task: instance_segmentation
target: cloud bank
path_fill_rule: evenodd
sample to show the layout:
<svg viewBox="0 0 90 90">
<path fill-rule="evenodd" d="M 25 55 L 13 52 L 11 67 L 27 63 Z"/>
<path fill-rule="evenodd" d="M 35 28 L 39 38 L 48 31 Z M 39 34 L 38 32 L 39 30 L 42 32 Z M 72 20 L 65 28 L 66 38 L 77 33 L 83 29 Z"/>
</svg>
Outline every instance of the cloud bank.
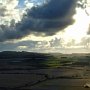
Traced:
<svg viewBox="0 0 90 90">
<path fill-rule="evenodd" d="M 23 16 L 22 20 L 15 24 L 11 24 L 14 22 L 11 22 L 10 26 L 6 25 L 0 25 L 0 42 L 1 42 L 14 39 L 19 39 L 26 36 L 30 34 L 40 35 L 44 36 L 49 35 L 53 35 L 60 31 L 61 30 L 65 29 L 68 26 L 72 24 L 73 24 L 74 21 L 73 18 L 72 18 L 75 13 L 76 4 L 77 0 L 48 0 L 48 2 L 42 5 L 38 6 L 34 6 L 26 11 L 27 13 L 23 15 Z M 5 13 L 7 9 L 5 8 L 1 9 L 0 7 L 0 12 L 2 9 L 2 13 L 1 11 L 0 14 L 2 16 L 4 16 Z M 16 8 L 16 4 L 17 5 L 15 2 L 15 6 L 12 8 Z M 8 0 L 8 2 L 11 2 L 11 0 Z M 10 6 L 11 8 L 11 3 L 7 8 Z M 16 1 L 18 0 L 14 0 L 12 1 Z"/>
</svg>

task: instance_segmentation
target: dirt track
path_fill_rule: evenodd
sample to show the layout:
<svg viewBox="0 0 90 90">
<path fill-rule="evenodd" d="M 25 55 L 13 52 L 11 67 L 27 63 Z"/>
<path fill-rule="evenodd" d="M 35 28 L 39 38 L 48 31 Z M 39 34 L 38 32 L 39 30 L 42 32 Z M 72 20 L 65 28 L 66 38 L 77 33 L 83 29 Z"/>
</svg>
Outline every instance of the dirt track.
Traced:
<svg viewBox="0 0 90 90">
<path fill-rule="evenodd" d="M 30 70 L 22 70 L 4 71 L 0 72 L 0 90 L 15 90 L 19 89 L 20 90 L 24 90 L 22 89 L 27 90 L 27 89 L 30 90 L 87 90 L 87 89 L 83 87 L 85 83 L 90 82 L 90 72 L 88 68 L 88 71 L 83 68 L 78 67 L 70 68 L 61 67 L 61 68 L 46 69 Z"/>
</svg>

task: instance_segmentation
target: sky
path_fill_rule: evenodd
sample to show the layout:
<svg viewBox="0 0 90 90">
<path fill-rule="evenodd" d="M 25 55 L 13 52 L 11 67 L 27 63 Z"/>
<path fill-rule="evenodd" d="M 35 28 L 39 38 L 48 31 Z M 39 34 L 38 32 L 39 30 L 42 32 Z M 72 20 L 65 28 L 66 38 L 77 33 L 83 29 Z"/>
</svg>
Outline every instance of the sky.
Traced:
<svg viewBox="0 0 90 90">
<path fill-rule="evenodd" d="M 87 52 L 87 48 L 89 48 L 90 47 L 89 43 L 90 33 L 90 1 L 88 0 L 0 0 L 0 51 L 24 51 L 30 51 L 41 52 L 39 51 L 46 52 L 58 52 L 65 49 L 71 49 L 75 50 L 76 49 L 80 50 L 84 48 Z"/>
</svg>

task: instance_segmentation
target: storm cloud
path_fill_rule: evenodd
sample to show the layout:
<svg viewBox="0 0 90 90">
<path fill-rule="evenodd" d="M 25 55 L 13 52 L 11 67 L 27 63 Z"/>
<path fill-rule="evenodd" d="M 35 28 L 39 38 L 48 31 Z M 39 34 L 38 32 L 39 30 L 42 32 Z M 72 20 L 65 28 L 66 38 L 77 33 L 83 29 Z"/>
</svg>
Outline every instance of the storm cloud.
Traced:
<svg viewBox="0 0 90 90">
<path fill-rule="evenodd" d="M 23 15 L 23 17 L 21 21 L 17 23 L 13 26 L 9 26 L 3 25 L 0 26 L 0 40 L 1 42 L 4 41 L 12 39 L 18 39 L 26 36 L 30 34 L 40 35 L 45 36 L 49 35 L 53 35 L 60 31 L 61 30 L 65 29 L 68 26 L 72 24 L 73 24 L 74 21 L 73 18 L 72 18 L 75 13 L 76 4 L 77 0 L 48 0 L 48 2 L 42 5 L 38 6 L 34 6 L 30 9 L 28 9 L 26 15 Z"/>
</svg>

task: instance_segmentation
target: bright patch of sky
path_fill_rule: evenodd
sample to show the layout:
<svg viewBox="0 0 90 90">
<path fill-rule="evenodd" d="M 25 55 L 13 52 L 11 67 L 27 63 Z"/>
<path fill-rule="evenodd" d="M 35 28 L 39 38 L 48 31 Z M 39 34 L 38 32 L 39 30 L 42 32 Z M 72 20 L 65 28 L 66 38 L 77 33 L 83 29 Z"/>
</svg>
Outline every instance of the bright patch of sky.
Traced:
<svg viewBox="0 0 90 90">
<path fill-rule="evenodd" d="M 18 7 L 20 8 L 24 8 L 25 6 L 25 2 L 32 3 L 35 5 L 42 5 L 40 4 L 44 3 L 45 0 L 19 0 Z"/>
<path fill-rule="evenodd" d="M 44 3 L 45 0 L 30 0 L 30 2 L 32 2 L 36 4 L 41 3 L 39 4 Z"/>
<path fill-rule="evenodd" d="M 26 1 L 22 0 L 19 0 L 18 6 L 19 8 L 23 8 L 24 6 L 24 2 Z"/>
</svg>

